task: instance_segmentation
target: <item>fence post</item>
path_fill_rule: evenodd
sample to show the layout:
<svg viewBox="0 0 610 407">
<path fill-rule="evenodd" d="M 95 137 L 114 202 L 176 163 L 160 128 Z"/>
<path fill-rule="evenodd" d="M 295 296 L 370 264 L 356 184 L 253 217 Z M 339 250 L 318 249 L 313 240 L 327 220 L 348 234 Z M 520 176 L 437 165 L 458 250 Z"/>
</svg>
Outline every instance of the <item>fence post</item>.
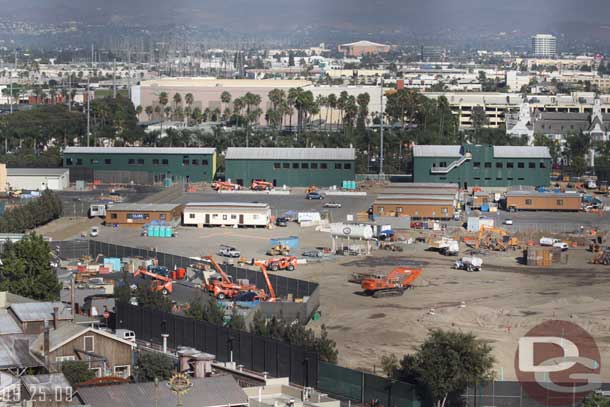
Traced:
<svg viewBox="0 0 610 407">
<path fill-rule="evenodd" d="M 365 400 L 365 376 L 364 372 L 361 372 L 361 400 L 359 401 L 363 403 Z"/>
</svg>

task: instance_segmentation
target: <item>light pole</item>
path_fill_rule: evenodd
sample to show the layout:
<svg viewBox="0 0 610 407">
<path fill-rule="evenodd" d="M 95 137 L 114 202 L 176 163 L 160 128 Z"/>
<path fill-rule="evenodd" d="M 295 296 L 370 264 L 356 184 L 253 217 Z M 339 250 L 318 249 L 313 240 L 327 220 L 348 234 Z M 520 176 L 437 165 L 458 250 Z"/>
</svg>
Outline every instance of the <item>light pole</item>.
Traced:
<svg viewBox="0 0 610 407">
<path fill-rule="evenodd" d="M 384 175 L 383 167 L 384 161 L 384 114 L 383 99 L 384 95 L 383 88 L 383 78 L 382 76 L 380 83 L 381 90 L 380 95 L 380 124 L 381 128 L 380 133 L 380 162 L 379 175 L 382 176 Z"/>
</svg>

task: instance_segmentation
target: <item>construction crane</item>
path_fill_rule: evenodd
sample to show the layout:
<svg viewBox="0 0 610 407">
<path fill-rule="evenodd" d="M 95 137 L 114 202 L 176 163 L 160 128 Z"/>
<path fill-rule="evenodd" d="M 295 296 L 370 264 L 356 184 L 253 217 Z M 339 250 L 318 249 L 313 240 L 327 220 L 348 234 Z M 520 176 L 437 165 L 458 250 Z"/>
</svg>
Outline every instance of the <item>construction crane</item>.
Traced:
<svg viewBox="0 0 610 407">
<path fill-rule="evenodd" d="M 264 181 L 266 180 L 253 180 L 251 185 L 251 189 L 255 191 L 260 191 L 269 190 L 273 189 L 274 186 L 272 182 Z"/>
<path fill-rule="evenodd" d="M 216 181 L 211 184 L 212 188 L 216 191 L 232 191 L 239 190 L 241 189 L 241 185 L 232 183 L 228 181 Z"/>
<path fill-rule="evenodd" d="M 519 241 L 517 238 L 509 236 L 507 231 L 503 229 L 494 227 L 486 226 L 482 225 L 480 228 L 475 245 L 475 249 L 480 249 L 483 245 L 483 248 L 498 251 L 505 251 L 509 248 L 516 249 L 519 247 Z M 493 234 L 499 235 L 501 239 L 494 238 Z"/>
<path fill-rule="evenodd" d="M 362 279 L 361 286 L 365 294 L 372 296 L 376 298 L 391 296 L 402 296 L 406 290 L 412 287 L 413 282 L 421 275 L 423 269 L 414 269 L 406 267 L 397 267 L 387 274 L 375 276 L 368 278 Z"/>
<path fill-rule="evenodd" d="M 218 299 L 223 300 L 227 298 L 231 299 L 241 292 L 246 291 L 253 291 L 257 288 L 253 285 L 244 285 L 233 282 L 230 276 L 228 276 L 212 256 L 203 256 L 202 259 L 208 260 L 215 270 L 220 276 L 221 280 L 213 279 L 206 282 L 206 289 Z"/>
<path fill-rule="evenodd" d="M 166 275 L 160 274 L 153 268 L 149 270 L 145 268 L 141 267 L 136 270 L 134 274 L 134 278 L 141 277 L 145 279 L 146 277 L 150 277 L 152 280 L 151 288 L 155 291 L 161 291 L 163 295 L 167 295 L 173 292 L 173 280 Z"/>
<path fill-rule="evenodd" d="M 264 276 L 266 284 L 268 288 L 269 293 L 268 297 L 265 293 L 264 298 L 265 302 L 276 302 L 277 298 L 276 299 L 276 294 L 271 282 L 269 276 L 267 272 L 267 267 L 264 265 L 260 265 L 260 269 Z"/>
</svg>

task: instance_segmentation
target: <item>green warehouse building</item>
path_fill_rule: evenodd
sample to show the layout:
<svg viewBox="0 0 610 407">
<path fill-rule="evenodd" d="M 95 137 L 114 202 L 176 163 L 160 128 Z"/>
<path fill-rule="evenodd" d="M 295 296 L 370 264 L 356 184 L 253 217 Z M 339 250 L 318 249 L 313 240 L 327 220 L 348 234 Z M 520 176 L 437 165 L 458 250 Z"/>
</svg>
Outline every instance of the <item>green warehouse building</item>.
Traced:
<svg viewBox="0 0 610 407">
<path fill-rule="evenodd" d="M 215 148 L 167 148 L 145 147 L 67 147 L 63 152 L 63 162 L 65 167 L 70 169 L 71 181 L 82 180 L 89 182 L 96 180 L 106 183 L 124 183 L 151 184 L 170 179 L 175 182 L 209 182 L 213 180 L 216 172 L 216 155 Z"/>
<path fill-rule="evenodd" d="M 351 148 L 249 148 L 229 147 L 226 152 L 224 165 L 226 179 L 244 186 L 249 186 L 253 180 L 265 180 L 272 183 L 276 186 L 306 187 L 311 185 L 322 186 L 342 186 L 343 181 L 355 181 L 355 150 Z"/>
<path fill-rule="evenodd" d="M 457 183 L 461 188 L 480 187 L 506 187 L 516 185 L 539 186 L 549 184 L 552 162 L 548 147 L 520 146 L 465 145 L 419 145 L 413 147 L 413 178 L 416 183 Z"/>
</svg>

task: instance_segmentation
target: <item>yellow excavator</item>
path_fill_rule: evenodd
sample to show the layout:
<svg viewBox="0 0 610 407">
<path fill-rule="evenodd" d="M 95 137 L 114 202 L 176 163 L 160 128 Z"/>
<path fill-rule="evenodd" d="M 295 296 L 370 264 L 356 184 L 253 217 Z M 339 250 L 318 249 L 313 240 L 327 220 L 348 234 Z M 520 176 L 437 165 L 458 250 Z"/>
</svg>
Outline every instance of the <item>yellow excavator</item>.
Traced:
<svg viewBox="0 0 610 407">
<path fill-rule="evenodd" d="M 475 245 L 476 249 L 484 248 L 485 249 L 497 251 L 506 251 L 507 249 L 511 249 L 515 250 L 520 248 L 520 241 L 515 237 L 511 237 L 506 230 L 499 228 L 487 226 L 481 226 L 477 238 Z"/>
</svg>

